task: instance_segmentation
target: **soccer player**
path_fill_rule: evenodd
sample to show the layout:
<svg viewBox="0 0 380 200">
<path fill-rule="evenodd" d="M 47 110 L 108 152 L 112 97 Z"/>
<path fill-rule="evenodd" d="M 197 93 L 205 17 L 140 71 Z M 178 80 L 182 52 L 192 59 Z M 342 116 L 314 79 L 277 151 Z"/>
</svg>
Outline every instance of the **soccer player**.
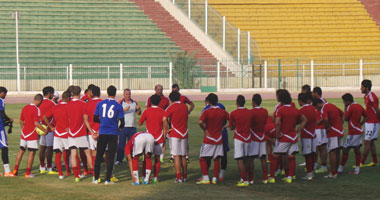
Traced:
<svg viewBox="0 0 380 200">
<path fill-rule="evenodd" d="M 69 149 L 68 136 L 68 131 L 69 125 L 67 109 L 67 104 L 70 100 L 70 96 L 69 92 L 64 92 L 62 95 L 62 101 L 57 105 L 51 108 L 43 117 L 44 121 L 48 126 L 50 130 L 54 131 L 54 138 L 53 149 L 55 153 L 55 164 L 57 168 L 59 176 L 59 179 L 63 179 L 64 177 L 62 170 L 62 161 L 61 163 L 62 154 L 63 152 L 63 157 L 66 170 L 66 176 L 70 176 L 71 172 L 68 161 L 68 154 Z M 48 119 L 54 117 L 55 127 L 52 124 Z"/>
<path fill-rule="evenodd" d="M 171 138 L 169 138 L 171 145 L 170 153 L 174 158 L 174 163 L 176 174 L 176 183 L 187 182 L 187 164 L 186 155 L 188 155 L 188 109 L 186 105 L 180 102 L 180 96 L 179 92 L 174 91 L 169 94 L 171 104 L 165 111 L 163 119 L 165 133 L 169 133 Z M 182 167 L 183 178 L 181 180 L 181 169 Z M 171 123 L 171 127 L 169 130 L 169 120 Z"/>
<path fill-rule="evenodd" d="M 80 166 L 80 161 L 78 155 L 78 149 L 84 151 L 88 165 L 93 168 L 92 160 L 89 148 L 89 144 L 87 130 L 84 122 L 84 118 L 86 103 L 80 100 L 81 88 L 78 86 L 74 86 L 71 91 L 72 99 L 67 105 L 69 124 L 69 135 L 68 139 L 70 148 L 70 154 L 71 166 L 74 172 L 75 182 L 80 182 L 80 175 L 82 178 Z"/>
<path fill-rule="evenodd" d="M 143 155 L 144 155 L 145 160 L 146 164 L 146 171 L 145 173 L 146 175 L 143 181 L 143 184 L 148 184 L 149 180 L 149 176 L 151 172 L 152 163 L 151 162 L 151 157 L 154 147 L 154 138 L 151 133 L 139 132 L 135 134 L 134 134 L 125 147 L 125 153 L 128 160 L 130 172 L 131 172 L 132 181 L 132 185 L 140 185 L 139 178 L 138 170 L 139 166 L 139 157 Z"/>
<path fill-rule="evenodd" d="M 261 166 L 263 175 L 263 184 L 267 184 L 268 167 L 266 160 L 266 142 L 265 133 L 266 125 L 268 118 L 268 111 L 260 106 L 262 102 L 261 94 L 254 94 L 252 98 L 252 104 L 253 108 L 251 111 L 252 116 L 251 117 L 251 124 L 250 131 L 252 134 L 252 141 L 250 147 L 249 156 L 253 156 L 252 162 L 252 166 L 250 169 L 250 183 L 254 184 L 253 183 L 253 172 L 254 168 L 253 161 L 254 158 L 259 158 L 261 162 Z"/>
<path fill-rule="evenodd" d="M 323 120 L 327 129 L 327 136 L 328 140 L 327 149 L 329 153 L 330 159 L 330 169 L 331 171 L 329 175 L 325 176 L 325 178 L 336 178 L 337 176 L 336 172 L 337 172 L 338 165 L 340 162 L 340 151 L 343 146 L 343 138 L 344 134 L 343 123 L 343 112 L 337 107 L 333 104 L 329 103 L 319 103 L 317 107 L 321 107 L 321 111 Z"/>
<path fill-rule="evenodd" d="M 115 184 L 110 180 L 112 173 L 115 157 L 117 149 L 118 136 L 119 132 L 124 126 L 124 112 L 122 106 L 115 100 L 116 94 L 117 89 L 111 85 L 107 89 L 108 98 L 98 103 L 95 110 L 93 119 L 95 123 L 100 123 L 98 143 L 97 144 L 97 151 L 94 170 L 95 172 L 95 177 L 93 183 L 98 184 L 98 180 L 99 178 L 101 161 L 104 153 L 108 146 L 109 163 L 108 161 L 106 175 L 105 184 Z M 90 128 L 91 135 L 96 135 Z M 120 126 L 118 128 L 118 122 L 120 122 Z"/>
<path fill-rule="evenodd" d="M 10 118 L 6 115 L 5 110 L 5 105 L 4 100 L 6 97 L 8 90 L 4 87 L 0 87 L 0 146 L 2 153 L 2 159 L 4 167 L 4 176 L 9 177 L 13 177 L 14 175 L 12 171 L 11 173 L 9 166 L 9 162 L 8 147 L 7 138 L 4 125 L 5 125 L 4 122 L 13 122 L 13 118 Z"/>
<path fill-rule="evenodd" d="M 39 107 L 43 100 L 43 97 L 40 93 L 34 96 L 33 103 L 24 106 L 22 110 L 20 118 L 20 126 L 22 129 L 21 134 L 20 145 L 20 149 L 18 152 L 14 169 L 13 174 L 17 176 L 18 174 L 19 166 L 21 162 L 23 156 L 26 150 L 30 151 L 29 152 L 26 171 L 24 178 L 34 178 L 35 176 L 31 174 L 31 170 L 33 163 L 35 154 L 38 149 L 38 136 L 36 128 L 39 128 L 45 135 L 48 131 L 39 123 L 41 117 Z"/>
<path fill-rule="evenodd" d="M 295 174 L 295 169 L 296 165 L 295 160 L 295 154 L 298 152 L 297 135 L 304 127 L 307 121 L 306 117 L 299 112 L 296 108 L 291 105 L 292 100 L 289 92 L 284 92 L 279 95 L 279 99 L 282 106 L 276 111 L 275 116 L 275 127 L 277 142 L 274 148 L 274 155 L 272 156 L 270 174 L 271 176 L 268 181 L 270 183 L 275 183 L 274 177 L 277 166 L 278 158 L 281 158 L 282 163 L 285 170 L 285 176 L 286 176 L 283 180 L 287 183 L 292 183 L 292 179 Z M 296 132 L 296 126 L 298 123 L 300 124 Z"/>
<path fill-rule="evenodd" d="M 124 115 L 125 125 L 120 133 L 119 138 L 117 154 L 115 164 L 117 165 L 121 164 L 123 159 L 124 159 L 124 148 L 126 144 L 126 141 L 130 139 L 136 132 L 136 127 L 135 120 L 136 116 L 135 114 L 141 115 L 141 112 L 140 105 L 135 101 L 131 98 L 131 90 L 129 89 L 125 89 L 123 94 L 124 98 L 119 102 L 122 106 L 124 111 Z"/>
<path fill-rule="evenodd" d="M 190 105 L 189 112 L 189 116 L 190 114 L 193 110 L 195 106 L 194 104 L 187 96 L 180 94 L 180 102 L 186 104 Z M 180 90 L 179 85 L 177 84 L 173 84 L 172 87 L 172 91 L 176 91 L 179 92 Z"/>
<path fill-rule="evenodd" d="M 158 107 L 161 97 L 158 95 L 153 95 L 149 98 L 151 99 L 152 106 L 146 109 L 143 113 L 141 117 L 139 122 L 139 126 L 141 126 L 146 120 L 146 132 L 152 134 L 154 138 L 155 142 L 154 145 L 153 152 L 155 159 L 154 168 L 154 172 L 153 183 L 158 183 L 158 175 L 160 168 L 160 156 L 162 152 L 163 145 L 165 141 L 165 135 L 163 131 L 163 124 L 162 120 L 164 116 L 165 111 Z"/>
<path fill-rule="evenodd" d="M 374 166 L 378 164 L 377 160 L 376 149 L 375 141 L 377 140 L 378 136 L 379 129 L 380 123 L 379 116 L 380 114 L 378 97 L 371 90 L 372 86 L 372 82 L 369 80 L 363 80 L 361 84 L 361 91 L 364 95 L 365 93 L 364 99 L 366 107 L 366 113 L 368 118 L 365 124 L 364 148 L 363 156 L 361 162 L 361 166 L 364 166 L 364 164 L 369 153 L 369 151 L 371 151 L 373 162 L 370 163 L 365 166 Z"/>
<path fill-rule="evenodd" d="M 203 142 L 200 152 L 200 164 L 202 172 L 202 180 L 198 181 L 197 184 L 210 184 L 208 173 L 208 169 L 207 162 L 212 159 L 214 160 L 214 175 L 212 179 L 212 184 L 217 184 L 217 178 L 219 173 L 220 159 L 224 154 L 223 149 L 222 130 L 230 125 L 224 125 L 225 121 L 229 119 L 229 114 L 225 111 L 216 106 L 218 102 L 218 96 L 212 93 L 210 93 L 207 98 L 210 108 L 202 112 L 199 122 L 199 127 L 204 131 L 204 135 Z"/>
<path fill-rule="evenodd" d="M 306 85 L 308 84 L 304 85 L 301 87 L 301 93 L 307 94 L 311 94 L 311 89 L 310 85 Z"/>
<path fill-rule="evenodd" d="M 362 139 L 363 131 L 362 126 L 366 119 L 366 113 L 363 107 L 355 102 L 353 96 L 349 93 L 345 93 L 342 97 L 343 102 L 345 106 L 345 112 L 344 117 L 345 121 L 348 121 L 348 126 L 349 132 L 344 145 L 343 153 L 341 162 L 338 168 L 338 173 L 342 173 L 345 164 L 348 158 L 349 150 L 353 147 L 355 154 L 355 169 L 348 174 L 359 174 L 360 170 L 360 166 L 361 156 L 360 147 L 362 143 Z"/>
<path fill-rule="evenodd" d="M 48 133 L 45 135 L 41 135 L 40 138 L 40 150 L 39 154 L 40 164 L 40 174 L 45 174 L 46 172 L 49 174 L 58 174 L 58 173 L 52 170 L 53 145 L 54 137 L 54 132 L 48 128 Z M 52 100 L 52 99 L 54 95 L 54 88 L 50 86 L 48 86 L 43 88 L 43 94 L 44 98 L 43 101 L 39 107 L 41 113 L 41 117 L 40 121 L 41 121 L 43 125 L 47 125 L 43 119 L 43 117 L 55 104 Z M 51 122 L 55 119 L 49 117 L 49 122 Z M 47 161 L 47 165 L 45 168 L 45 157 Z"/>
<path fill-rule="evenodd" d="M 312 98 L 311 93 L 300 93 L 298 96 L 298 102 L 299 104 L 302 108 L 299 110 L 301 114 L 305 116 L 307 120 L 307 122 L 305 126 L 301 131 L 300 138 L 301 138 L 302 150 L 302 154 L 303 154 L 305 158 L 307 174 L 301 179 L 308 180 L 312 180 L 313 178 L 314 160 L 314 155 L 316 151 L 317 140 L 316 137 L 315 133 L 316 121 L 316 109 L 310 104 L 309 103 Z"/>
<path fill-rule="evenodd" d="M 313 98 L 321 99 L 323 102 L 323 103 L 327 103 L 327 100 L 326 99 L 322 97 L 322 89 L 320 87 L 317 87 L 313 88 L 313 93 L 312 91 Z"/>
<path fill-rule="evenodd" d="M 158 83 L 155 87 L 155 94 L 160 96 L 161 98 L 160 104 L 158 106 L 164 110 L 169 106 L 169 98 L 165 97 L 163 94 L 163 86 L 159 84 Z M 146 105 L 146 107 L 151 107 L 151 103 L 150 96 L 147 100 Z"/>
<path fill-rule="evenodd" d="M 89 102 L 92 98 L 93 97 L 92 90 L 95 86 L 96 87 L 94 84 L 90 84 L 89 86 L 88 84 L 88 87 L 85 91 L 83 96 L 81 97 L 81 101 L 85 102 L 85 103 Z"/>
<path fill-rule="evenodd" d="M 238 182 L 237 186 L 248 186 L 249 184 L 247 175 L 247 171 L 252 167 L 252 159 L 249 155 L 251 136 L 250 129 L 252 117 L 251 111 L 244 107 L 245 101 L 245 96 L 239 95 L 236 100 L 237 109 L 231 112 L 229 120 L 230 124 L 230 129 L 234 131 L 234 158 L 237 162 L 238 167 L 241 178 L 241 181 Z M 253 180 L 253 175 L 252 178 Z"/>
</svg>

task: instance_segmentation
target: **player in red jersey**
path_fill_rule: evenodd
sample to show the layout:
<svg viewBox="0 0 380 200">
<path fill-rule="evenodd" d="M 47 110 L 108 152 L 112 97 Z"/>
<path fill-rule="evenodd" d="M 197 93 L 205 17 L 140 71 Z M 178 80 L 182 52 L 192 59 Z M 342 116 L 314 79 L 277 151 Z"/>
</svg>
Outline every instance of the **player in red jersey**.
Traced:
<svg viewBox="0 0 380 200">
<path fill-rule="evenodd" d="M 218 102 L 218 96 L 212 93 L 210 93 L 207 98 L 207 100 L 209 103 L 210 107 L 202 113 L 200 118 L 199 123 L 200 128 L 204 131 L 204 135 L 203 142 L 200 152 L 200 164 L 202 172 L 202 180 L 198 181 L 197 184 L 210 184 L 208 173 L 207 159 L 208 160 L 214 159 L 214 175 L 212 179 L 212 183 L 215 184 L 217 183 L 217 178 L 219 174 L 220 163 L 220 159 L 224 154 L 223 150 L 222 129 L 229 127 L 229 124 L 223 125 L 226 120 L 229 120 L 229 115 L 227 112 L 216 106 Z"/>
<path fill-rule="evenodd" d="M 321 111 L 323 119 L 327 132 L 328 143 L 327 148 L 330 158 L 330 167 L 331 173 L 324 178 L 336 178 L 337 176 L 336 172 L 337 172 L 338 165 L 340 162 L 340 151 L 343 146 L 343 138 L 344 134 L 343 123 L 343 112 L 337 107 L 333 104 L 329 103 L 319 103 L 317 107 L 322 107 Z"/>
<path fill-rule="evenodd" d="M 139 126 L 143 125 L 143 124 L 146 120 L 146 132 L 152 134 L 154 138 L 155 141 L 153 151 L 154 157 L 155 155 L 154 172 L 153 183 L 158 183 L 158 175 L 160 168 L 160 155 L 162 154 L 162 150 L 165 140 L 165 135 L 163 131 L 163 122 L 162 120 L 164 116 L 165 111 L 159 107 L 158 106 L 161 99 L 162 98 L 158 95 L 153 95 L 149 98 L 151 99 L 152 106 L 146 109 L 143 113 L 141 117 L 139 122 Z"/>
<path fill-rule="evenodd" d="M 85 102 L 86 103 L 90 101 L 93 97 L 92 90 L 95 86 L 94 84 L 90 84 L 89 86 L 88 84 L 88 87 L 85 91 L 83 96 L 81 97 L 81 101 Z"/>
<path fill-rule="evenodd" d="M 253 108 L 251 111 L 252 114 L 250 131 L 252 135 L 252 141 L 250 147 L 249 156 L 255 158 L 259 158 L 261 162 L 261 166 L 263 175 L 263 179 L 262 183 L 267 185 L 268 165 L 267 167 L 266 156 L 267 155 L 266 148 L 266 140 L 265 133 L 266 125 L 268 118 L 268 111 L 260 106 L 262 102 L 261 94 L 254 94 L 252 98 L 252 104 Z M 254 161 L 252 158 L 252 168 L 250 168 L 250 181 L 253 185 L 253 173 L 254 169 L 253 162 Z"/>
<path fill-rule="evenodd" d="M 41 135 L 40 138 L 40 150 L 39 154 L 40 164 L 40 174 L 45 174 L 46 172 L 49 174 L 58 174 L 58 173 L 52 170 L 52 164 L 53 148 L 54 132 L 48 128 L 48 133 L 45 135 Z M 43 125 L 47 125 L 45 121 L 44 122 L 43 117 L 53 106 L 54 108 L 55 104 L 52 100 L 52 99 L 54 95 L 54 88 L 50 86 L 48 86 L 43 88 L 43 94 L 44 98 L 40 106 L 39 107 L 41 113 L 41 117 L 40 121 L 41 121 Z M 50 124 L 51 123 L 55 120 L 51 117 L 47 119 L 49 120 Z M 45 158 L 47 162 L 47 166 L 45 168 Z"/>
<path fill-rule="evenodd" d="M 278 157 L 282 160 L 285 171 L 285 176 L 286 176 L 283 180 L 287 183 L 292 183 L 292 179 L 295 174 L 295 154 L 298 152 L 297 135 L 304 127 L 307 121 L 306 117 L 299 112 L 295 107 L 291 106 L 291 97 L 289 92 L 284 92 L 279 95 L 279 99 L 282 105 L 275 114 L 275 128 L 276 132 L 277 142 L 274 149 L 274 154 L 271 161 L 271 169 L 269 183 L 275 183 L 274 175 L 277 169 L 277 165 Z M 296 130 L 296 124 L 300 124 Z"/>
<path fill-rule="evenodd" d="M 170 154 L 174 156 L 174 164 L 176 171 L 176 183 L 187 182 L 187 166 L 186 155 L 188 155 L 188 124 L 187 126 L 188 120 L 188 109 L 186 105 L 180 102 L 180 95 L 177 91 L 170 92 L 169 98 L 172 103 L 165 111 L 163 119 L 165 132 L 171 134 L 169 139 L 171 144 Z M 181 180 L 181 167 L 183 171 L 183 180 Z M 169 120 L 171 123 L 171 127 L 169 130 Z"/>
<path fill-rule="evenodd" d="M 374 161 L 364 166 L 374 166 L 378 164 L 376 152 L 376 147 L 375 142 L 378 137 L 379 128 L 380 124 L 379 115 L 380 115 L 379 104 L 378 98 L 375 93 L 371 91 L 372 86 L 372 82 L 369 80 L 363 80 L 361 84 L 361 93 L 365 94 L 364 99 L 366 107 L 366 113 L 368 118 L 365 124 L 364 148 L 363 156 L 361 161 L 361 165 L 363 167 L 370 150 L 372 155 L 373 160 Z"/>
<path fill-rule="evenodd" d="M 163 86 L 159 84 L 155 86 L 155 94 L 160 96 L 161 98 L 161 100 L 158 106 L 164 110 L 168 107 L 170 102 L 169 103 L 169 98 L 163 95 Z M 146 105 L 146 107 L 151 107 L 151 103 L 150 96 L 147 100 Z"/>
<path fill-rule="evenodd" d="M 68 114 L 69 122 L 69 135 L 68 139 L 70 147 L 71 155 L 70 154 L 71 165 L 73 169 L 75 177 L 75 183 L 80 181 L 79 177 L 80 173 L 80 161 L 78 155 L 78 149 L 83 150 L 86 156 L 89 167 L 93 169 L 92 159 L 90 154 L 88 136 L 84 121 L 84 117 L 86 104 L 78 98 L 80 98 L 81 89 L 79 86 L 75 86 L 72 90 L 72 100 L 69 102 L 67 107 L 69 115 Z"/>
<path fill-rule="evenodd" d="M 62 170 L 62 161 L 61 163 L 62 154 L 64 151 L 63 157 L 66 170 L 66 176 L 70 176 L 71 172 L 69 165 L 68 153 L 69 149 L 68 136 L 69 120 L 68 122 L 67 104 L 70 100 L 71 95 L 67 92 L 62 93 L 62 101 L 57 105 L 51 108 L 43 117 L 45 122 L 52 131 L 54 131 L 54 138 L 53 149 L 55 153 L 55 164 L 57 168 L 59 176 L 59 179 L 63 179 L 64 177 Z M 55 124 L 50 123 L 48 119 L 54 117 Z"/>
<path fill-rule="evenodd" d="M 238 167 L 241 178 L 241 181 L 238 182 L 237 186 L 248 186 L 249 184 L 247 173 L 248 170 L 251 169 L 252 161 L 253 160 L 249 155 L 251 138 L 250 127 L 252 119 L 250 110 L 244 107 L 245 103 L 245 97 L 239 94 L 236 100 L 237 109 L 231 112 L 229 120 L 231 130 L 234 130 L 234 158 L 237 162 Z M 253 174 L 252 176 L 252 180 L 253 182 Z"/>
<path fill-rule="evenodd" d="M 25 106 L 22 110 L 20 118 L 20 126 L 22 129 L 21 134 L 20 145 L 20 149 L 17 155 L 14 169 L 13 174 L 18 175 L 19 166 L 23 156 L 27 148 L 29 152 L 26 171 L 25 176 L 27 178 L 34 178 L 35 176 L 31 173 L 31 169 L 33 164 L 35 153 L 38 149 L 38 135 L 36 129 L 38 128 L 46 134 L 48 130 L 40 125 L 40 111 L 38 107 L 43 102 L 43 97 L 41 94 L 37 94 L 34 98 L 33 103 Z"/>
<path fill-rule="evenodd" d="M 361 156 L 360 147 L 362 143 L 362 139 L 363 131 L 362 126 L 367 119 L 365 110 L 361 105 L 354 102 L 354 97 L 349 93 L 345 93 L 342 97 L 343 102 L 345 106 L 345 110 L 344 119 L 348 122 L 348 126 L 349 132 L 344 145 L 343 153 L 341 162 L 338 168 L 338 173 L 342 173 L 347 160 L 350 148 L 353 148 L 355 153 L 355 166 L 356 166 L 354 171 L 350 172 L 350 174 L 359 174 L 360 170 L 360 166 Z"/>
<path fill-rule="evenodd" d="M 310 104 L 308 103 L 311 101 L 312 97 L 310 93 L 304 94 L 306 93 L 300 93 L 298 96 L 298 102 L 301 107 L 302 107 L 299 111 L 306 117 L 307 121 L 306 125 L 305 126 L 301 131 L 300 138 L 301 138 L 302 150 L 302 154 L 304 155 L 306 164 L 307 174 L 306 176 L 301 179 L 308 180 L 312 180 L 313 178 L 314 159 L 314 155 L 316 151 L 316 147 L 317 143 L 315 132 L 316 122 L 316 109 Z"/>
</svg>

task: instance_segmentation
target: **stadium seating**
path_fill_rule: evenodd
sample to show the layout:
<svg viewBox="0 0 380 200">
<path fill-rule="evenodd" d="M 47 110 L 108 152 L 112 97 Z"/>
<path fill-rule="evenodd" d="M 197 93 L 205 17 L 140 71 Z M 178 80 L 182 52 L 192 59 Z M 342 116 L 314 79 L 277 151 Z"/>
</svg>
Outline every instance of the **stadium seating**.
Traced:
<svg viewBox="0 0 380 200">
<path fill-rule="evenodd" d="M 180 51 L 179 47 L 154 24 L 135 3 L 127 0 L 110 1 L 102 0 L 98 1 L 88 0 L 63 0 L 59 1 L 49 0 L 0 0 L 0 66 L 12 66 L 16 65 L 15 38 L 15 20 L 12 16 L 12 12 L 18 11 L 20 15 L 19 20 L 19 41 L 20 63 L 24 65 L 60 65 L 64 64 L 89 65 L 117 65 L 121 63 L 128 65 L 154 65 L 167 64 L 170 60 L 170 56 Z"/>
</svg>

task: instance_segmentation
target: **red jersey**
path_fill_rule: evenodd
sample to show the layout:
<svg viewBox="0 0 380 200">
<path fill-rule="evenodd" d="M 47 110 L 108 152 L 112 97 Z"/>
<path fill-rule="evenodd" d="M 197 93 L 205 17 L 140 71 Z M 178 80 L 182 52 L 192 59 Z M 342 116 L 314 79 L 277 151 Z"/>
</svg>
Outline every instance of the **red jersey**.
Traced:
<svg viewBox="0 0 380 200">
<path fill-rule="evenodd" d="M 297 108 L 293 107 L 292 105 L 288 104 L 289 105 L 284 105 L 280 108 L 279 108 L 275 114 L 275 118 L 280 117 L 281 121 L 280 132 L 283 134 L 281 138 L 279 138 L 279 142 L 291 143 L 295 143 L 298 141 L 297 134 L 296 130 L 295 130 L 297 123 L 302 115 Z"/>
<path fill-rule="evenodd" d="M 193 102 L 186 96 L 181 94 L 180 97 L 180 102 L 186 104 L 190 104 Z"/>
<path fill-rule="evenodd" d="M 188 127 L 187 122 L 188 124 L 188 109 L 186 105 L 181 103 L 182 102 L 176 101 L 178 102 L 174 102 L 165 110 L 164 117 L 165 117 L 169 119 L 170 117 L 171 127 L 172 131 L 169 133 L 170 137 L 178 138 L 180 139 L 184 139 L 188 138 Z"/>
<path fill-rule="evenodd" d="M 69 126 L 69 137 L 80 137 L 85 136 L 87 135 L 87 131 L 84 123 L 83 116 L 85 113 L 86 103 L 78 99 L 72 99 L 67 105 L 68 110 Z"/>
<path fill-rule="evenodd" d="M 207 130 L 210 135 L 211 136 L 208 136 L 204 135 L 203 143 L 206 144 L 222 144 L 222 131 L 224 126 L 224 122 L 229 119 L 229 114 L 224 110 L 223 110 L 216 106 L 210 106 L 210 107 L 202 112 L 200 119 L 205 125 Z"/>
<path fill-rule="evenodd" d="M 144 123 L 145 120 L 146 122 L 146 132 L 147 132 L 153 135 L 155 142 L 160 144 L 164 142 L 165 140 L 163 132 L 163 118 L 165 111 L 159 107 L 157 106 L 153 106 L 151 107 L 146 109 L 143 113 L 141 117 L 139 122 L 140 124 Z"/>
<path fill-rule="evenodd" d="M 367 118 L 367 123 L 380 123 L 380 121 L 377 116 L 376 113 L 376 108 L 380 107 L 379 106 L 379 103 L 378 98 L 375 93 L 374 94 L 371 90 L 367 95 L 364 96 L 364 99 L 366 107 L 366 112 L 368 119 Z"/>
<path fill-rule="evenodd" d="M 344 113 L 337 107 L 333 104 L 329 103 L 325 103 L 321 111 L 323 119 L 327 119 L 328 121 L 330 126 L 328 130 L 327 135 L 328 138 L 333 137 L 343 137 L 344 133 L 344 131 L 341 119 Z"/>
<path fill-rule="evenodd" d="M 55 132 L 54 137 L 64 138 L 68 138 L 68 131 L 69 125 L 67 109 L 67 102 L 62 102 L 57 105 L 51 108 L 45 115 L 47 117 L 54 117 L 56 123 L 55 128 Z"/>
<path fill-rule="evenodd" d="M 143 134 L 150 134 L 148 133 L 142 132 L 138 132 L 134 134 L 127 143 L 124 149 L 126 155 L 132 155 L 133 147 L 134 147 L 135 139 L 138 135 Z"/>
<path fill-rule="evenodd" d="M 164 110 L 167 108 L 168 108 L 169 104 L 169 99 L 163 95 L 159 97 L 161 97 L 161 98 L 160 102 L 158 106 L 159 107 Z M 151 107 L 151 103 L 150 96 L 147 100 L 146 107 Z"/>
<path fill-rule="evenodd" d="M 252 118 L 252 116 L 251 111 L 243 107 L 238 107 L 237 109 L 231 112 L 229 118 L 230 124 L 233 124 L 235 128 L 234 135 L 234 139 L 236 139 L 246 143 L 250 143 L 251 141 L 251 136 L 250 129 Z"/>
<path fill-rule="evenodd" d="M 306 104 L 305 106 L 304 104 L 300 110 L 300 112 L 306 117 L 307 121 L 307 122 L 305 126 L 302 130 L 300 136 L 302 138 L 314 138 L 316 137 L 315 133 L 317 116 L 315 107 L 309 104 Z"/>
<path fill-rule="evenodd" d="M 102 101 L 102 99 L 96 97 L 92 99 L 91 99 L 86 103 L 85 114 L 88 115 L 89 122 L 91 127 L 94 130 L 92 131 L 98 132 L 100 127 L 100 124 L 93 121 L 95 110 L 98 103 Z"/>
<path fill-rule="evenodd" d="M 279 108 L 281 108 L 283 105 L 280 103 L 279 103 L 275 106 L 273 115 L 274 117 Z M 295 108 L 297 107 L 295 105 L 292 101 L 290 105 Z"/>
<path fill-rule="evenodd" d="M 316 122 L 321 121 L 319 120 L 323 119 L 321 110 L 316 110 Z M 316 124 L 316 129 L 325 129 L 325 125 L 322 121 L 320 124 Z"/>
<path fill-rule="evenodd" d="M 30 104 L 23 107 L 20 118 L 20 121 L 24 121 L 24 127 L 22 127 L 21 135 L 21 139 L 28 141 L 34 140 L 38 140 L 38 135 L 36 131 L 35 122 L 39 123 L 40 118 L 41 114 L 39 108 L 33 104 Z"/>
<path fill-rule="evenodd" d="M 46 98 L 44 98 L 41 104 L 38 108 L 39 108 L 41 113 L 40 120 L 43 123 L 41 124 L 48 125 L 44 122 L 43 117 L 51 108 L 55 106 L 55 103 L 53 101 Z M 52 123 L 54 119 L 52 118 L 54 117 L 48 117 L 49 122 Z M 48 127 L 48 132 L 52 132 L 51 131 Z"/>
<path fill-rule="evenodd" d="M 90 101 L 91 99 L 87 94 L 87 93 L 83 96 L 82 96 L 80 100 L 86 103 Z"/>
<path fill-rule="evenodd" d="M 265 139 L 265 130 L 268 117 L 268 112 L 266 109 L 259 107 L 254 107 L 251 111 L 252 114 L 250 131 L 251 131 L 253 137 L 252 140 L 258 142 L 263 142 Z"/>
<path fill-rule="evenodd" d="M 345 118 L 348 122 L 349 135 L 359 135 L 363 134 L 363 130 L 360 122 L 361 122 L 362 115 L 365 119 L 366 115 L 366 113 L 363 107 L 355 102 L 354 102 L 348 106 L 346 111 Z"/>
<path fill-rule="evenodd" d="M 265 127 L 265 135 L 268 140 L 268 138 L 272 138 L 274 139 L 276 138 L 275 133 L 275 124 L 273 123 L 273 119 L 270 115 L 269 117 L 268 115 Z"/>
</svg>

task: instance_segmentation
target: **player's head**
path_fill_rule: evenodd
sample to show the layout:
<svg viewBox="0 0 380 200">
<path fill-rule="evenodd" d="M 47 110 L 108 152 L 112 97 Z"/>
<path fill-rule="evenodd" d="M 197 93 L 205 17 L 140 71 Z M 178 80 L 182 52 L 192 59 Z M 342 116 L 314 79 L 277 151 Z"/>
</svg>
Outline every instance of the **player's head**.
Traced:
<svg viewBox="0 0 380 200">
<path fill-rule="evenodd" d="M 71 95 L 69 91 L 65 91 L 62 95 L 62 101 L 65 102 L 69 102 L 71 97 Z"/>
<path fill-rule="evenodd" d="M 4 99 L 6 97 L 8 90 L 4 87 L 0 87 L 0 98 Z"/>
<path fill-rule="evenodd" d="M 111 85 L 107 88 L 107 95 L 110 97 L 115 97 L 116 95 L 117 90 L 115 86 Z"/>
<path fill-rule="evenodd" d="M 347 106 L 354 102 L 354 99 L 352 95 L 353 94 L 347 93 L 343 95 L 342 98 L 344 105 Z"/>
<path fill-rule="evenodd" d="M 218 96 L 216 94 L 212 93 L 210 93 L 207 97 L 207 99 L 208 103 L 212 106 L 216 106 L 218 102 Z"/>
<path fill-rule="evenodd" d="M 44 97 L 40 94 L 36 94 L 38 95 L 35 95 L 33 100 L 33 104 L 38 107 L 42 102 Z"/>
<path fill-rule="evenodd" d="M 208 97 L 209 96 L 206 96 L 204 101 L 206 106 L 207 105 L 209 104 Z"/>
<path fill-rule="evenodd" d="M 237 106 L 240 107 L 244 107 L 246 100 L 245 102 L 245 97 L 242 95 L 238 95 L 236 101 Z"/>
<path fill-rule="evenodd" d="M 314 98 L 321 98 L 322 96 L 322 89 L 319 87 L 314 87 L 313 90 L 312 94 Z"/>
<path fill-rule="evenodd" d="M 161 96 L 155 94 L 150 97 L 151 103 L 152 105 L 157 106 L 158 106 L 161 100 Z"/>
<path fill-rule="evenodd" d="M 129 88 L 125 88 L 127 89 L 124 89 L 123 96 L 125 100 L 129 101 L 131 98 L 131 90 Z"/>
<path fill-rule="evenodd" d="M 173 102 L 181 100 L 180 99 L 180 95 L 178 91 L 172 91 L 169 96 L 170 101 Z"/>
<path fill-rule="evenodd" d="M 93 92 L 94 88 L 98 86 L 93 85 L 95 84 L 91 84 L 89 85 L 88 86 L 86 90 L 85 91 L 85 95 L 86 93 L 88 97 L 93 98 L 94 97 Z"/>
<path fill-rule="evenodd" d="M 284 91 L 285 93 L 285 90 L 283 89 L 278 89 L 276 92 L 276 98 L 278 102 L 280 102 L 279 97 Z"/>
<path fill-rule="evenodd" d="M 308 102 L 309 101 L 308 94 L 303 93 L 299 93 L 298 96 L 298 102 L 300 106 L 302 106 L 308 103 Z"/>
<path fill-rule="evenodd" d="M 52 99 L 54 95 L 54 88 L 50 86 L 46 86 L 48 87 L 44 87 L 42 91 L 43 92 L 43 96 L 49 99 Z"/>
<path fill-rule="evenodd" d="M 363 94 L 367 94 L 370 90 L 371 91 L 372 86 L 372 82 L 370 80 L 366 79 L 362 81 L 361 84 L 361 91 Z"/>
<path fill-rule="evenodd" d="M 301 87 L 301 93 L 311 93 L 311 89 L 310 85 L 306 85 L 308 84 L 304 85 Z"/>
<path fill-rule="evenodd" d="M 252 98 L 252 105 L 255 107 L 260 106 L 262 102 L 262 98 L 260 94 L 254 94 Z"/>
<path fill-rule="evenodd" d="M 100 97 L 100 92 L 101 94 L 100 90 L 100 87 L 96 86 L 95 86 L 91 88 L 92 97 Z"/>
<path fill-rule="evenodd" d="M 172 87 L 172 91 L 178 91 L 179 93 L 180 89 L 178 84 L 173 84 Z"/>
<path fill-rule="evenodd" d="M 323 106 L 324 102 L 319 98 L 314 98 L 313 101 L 313 105 L 316 109 L 321 110 Z"/>
<path fill-rule="evenodd" d="M 74 85 L 70 85 L 67 89 L 66 91 L 69 91 L 71 95 L 73 89 L 75 86 Z"/>
<path fill-rule="evenodd" d="M 74 96 L 79 97 L 81 93 L 81 88 L 78 86 L 74 86 L 71 90 L 71 95 Z"/>
<path fill-rule="evenodd" d="M 52 100 L 56 103 L 58 103 L 59 95 L 60 94 L 56 91 L 55 90 L 53 97 L 53 99 Z"/>
<path fill-rule="evenodd" d="M 284 105 L 290 104 L 292 100 L 290 93 L 286 90 L 280 94 L 279 97 L 280 102 Z"/>
<path fill-rule="evenodd" d="M 160 95 L 160 97 L 163 93 L 163 86 L 161 84 L 157 84 L 155 87 L 155 94 Z"/>
</svg>

